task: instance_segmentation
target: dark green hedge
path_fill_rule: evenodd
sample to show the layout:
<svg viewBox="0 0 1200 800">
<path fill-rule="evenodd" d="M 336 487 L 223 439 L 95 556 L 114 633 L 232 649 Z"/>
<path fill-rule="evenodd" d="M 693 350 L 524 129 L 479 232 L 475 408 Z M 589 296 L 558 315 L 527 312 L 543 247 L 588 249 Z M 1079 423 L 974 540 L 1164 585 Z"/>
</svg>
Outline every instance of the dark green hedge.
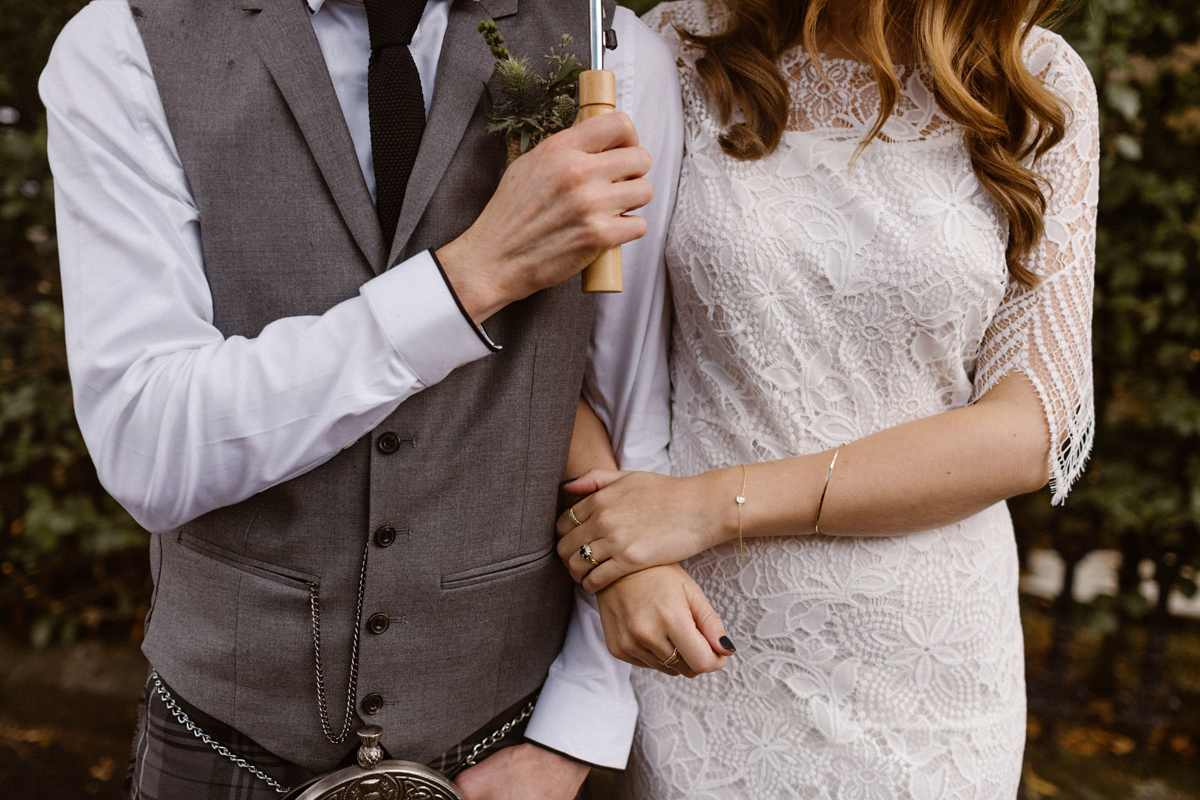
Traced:
<svg viewBox="0 0 1200 800">
<path fill-rule="evenodd" d="M 1049 514 L 1045 494 L 1016 503 L 1022 546 L 1048 542 L 1048 531 L 1074 530 L 1087 546 L 1120 546 L 1135 557 L 1155 557 L 1165 549 L 1194 568 L 1200 558 L 1200 180 L 1200 4 L 1193 0 L 1091 0 L 1061 27 L 1091 65 L 1101 91 L 1103 111 L 1103 173 L 1096 323 L 1097 396 L 1100 426 L 1090 471 L 1064 510 Z M 39 644 L 86 635 L 137 636 L 147 593 L 145 536 L 100 488 L 73 418 L 63 343 L 50 179 L 44 153 L 44 123 L 35 83 L 57 31 L 82 4 L 77 0 L 0 0 L 0 181 L 0 562 L 0 618 L 6 628 Z M 629 0 L 641 12 L 654 0 Z"/>
</svg>

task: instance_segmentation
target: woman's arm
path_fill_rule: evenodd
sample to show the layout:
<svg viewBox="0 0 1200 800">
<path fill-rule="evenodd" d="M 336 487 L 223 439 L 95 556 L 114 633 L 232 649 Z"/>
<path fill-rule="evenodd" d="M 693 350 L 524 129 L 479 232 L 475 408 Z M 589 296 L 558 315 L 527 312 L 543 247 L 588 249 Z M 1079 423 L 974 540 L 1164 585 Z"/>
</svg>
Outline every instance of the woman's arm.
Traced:
<svg viewBox="0 0 1200 800">
<path fill-rule="evenodd" d="M 728 641 L 723 624 L 697 585 L 677 563 L 650 568 L 619 582 L 600 597 L 599 607 L 608 651 L 616 658 L 634 665 L 689 677 L 721 669 L 734 648 L 723 646 L 722 639 Z M 607 430 L 588 402 L 580 397 L 568 459 L 567 476 L 578 476 L 593 470 L 616 470 L 616 462 Z M 642 633 L 653 630 L 654 648 L 643 645 L 633 631 Z M 672 670 L 661 665 L 671 657 L 673 648 L 677 648 L 682 659 Z M 574 488 L 585 493 L 595 490 L 585 481 L 574 481 Z"/>
<path fill-rule="evenodd" d="M 889 428 L 843 447 L 830 480 L 820 518 L 822 535 L 901 535 L 952 524 L 1009 497 L 1041 488 L 1047 482 L 1050 445 L 1048 425 L 1035 389 L 1022 375 L 1014 372 L 971 406 Z M 743 493 L 742 467 L 731 467 L 683 479 L 644 473 L 629 473 L 574 507 L 581 526 L 559 519 L 560 554 L 587 591 L 600 590 L 622 576 L 655 565 L 677 562 L 718 544 L 738 538 L 738 495 Z M 741 525 L 743 538 L 815 534 L 817 510 L 834 449 L 820 453 L 747 466 Z M 572 552 L 587 542 L 600 566 L 593 566 Z"/>
<path fill-rule="evenodd" d="M 584 398 L 579 397 L 568 459 L 566 473 L 567 479 L 576 479 L 591 470 L 618 470 L 617 464 L 607 429 Z"/>
<path fill-rule="evenodd" d="M 1096 90 L 1084 63 L 1058 36 L 1041 34 L 1032 60 L 1042 65 L 1038 75 L 1069 105 L 1070 121 L 1065 137 L 1035 165 L 1048 186 L 1044 238 L 1026 258 L 1026 265 L 1039 281 L 1031 287 L 1012 281 L 982 340 L 975 377 L 976 399 L 966 407 L 890 428 L 844 446 L 829 481 L 819 524 L 822 535 L 898 535 L 950 525 L 1004 499 L 1052 483 L 1055 502 L 1061 501 L 1086 460 L 1094 426 L 1091 363 L 1091 315 L 1094 275 L 1099 146 Z M 743 536 L 812 535 L 834 450 L 812 455 L 709 472 L 692 478 L 673 479 L 639 474 L 627 476 L 582 502 L 575 514 L 584 523 L 576 529 L 560 520 L 560 556 L 588 541 L 599 567 L 572 557 L 568 565 L 587 590 L 598 590 L 622 575 L 653 564 L 671 563 L 738 536 L 740 508 L 734 499 L 745 490 L 739 525 Z"/>
</svg>

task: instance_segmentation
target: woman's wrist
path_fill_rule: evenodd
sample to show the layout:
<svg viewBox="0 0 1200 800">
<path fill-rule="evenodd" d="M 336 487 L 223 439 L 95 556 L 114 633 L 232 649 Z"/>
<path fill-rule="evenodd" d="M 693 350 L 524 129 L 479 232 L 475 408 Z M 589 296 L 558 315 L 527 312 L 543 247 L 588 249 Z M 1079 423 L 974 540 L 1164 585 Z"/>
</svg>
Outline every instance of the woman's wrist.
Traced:
<svg viewBox="0 0 1200 800">
<path fill-rule="evenodd" d="M 713 547 L 729 541 L 736 541 L 739 537 L 739 508 L 736 498 L 740 495 L 742 487 L 742 468 L 740 466 L 715 470 L 696 476 L 696 496 L 698 500 L 698 507 L 702 509 L 702 522 L 709 538 L 706 546 Z"/>
<path fill-rule="evenodd" d="M 696 477 L 706 479 L 698 489 L 713 539 L 712 546 L 726 542 L 769 536 L 807 536 L 813 534 L 817 510 L 833 452 L 829 450 L 776 462 L 747 464 L 744 473 L 741 465 L 712 471 Z M 831 498 L 845 489 L 844 484 L 828 490 L 822 522 L 828 518 Z M 836 470 L 842 470 L 847 454 L 842 452 Z M 744 503 L 737 503 L 737 497 L 744 497 Z M 836 473 L 831 482 L 838 484 Z"/>
</svg>

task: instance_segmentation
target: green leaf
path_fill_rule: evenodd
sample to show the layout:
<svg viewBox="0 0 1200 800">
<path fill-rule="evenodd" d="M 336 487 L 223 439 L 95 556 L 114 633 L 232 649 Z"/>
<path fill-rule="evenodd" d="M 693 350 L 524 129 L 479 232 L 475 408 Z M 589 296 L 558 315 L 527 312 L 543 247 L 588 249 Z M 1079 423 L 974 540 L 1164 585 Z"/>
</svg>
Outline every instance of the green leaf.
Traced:
<svg viewBox="0 0 1200 800">
<path fill-rule="evenodd" d="M 30 635 L 30 639 L 32 646 L 38 649 L 43 649 L 49 645 L 53 639 L 56 623 L 56 618 L 50 615 L 45 615 L 36 620 L 32 627 Z"/>
<path fill-rule="evenodd" d="M 1141 97 L 1135 88 L 1127 83 L 1112 81 L 1106 87 L 1105 95 L 1109 105 L 1127 120 L 1131 122 L 1137 119 L 1141 108 Z"/>
<path fill-rule="evenodd" d="M 1126 133 L 1121 133 L 1113 137 L 1113 144 L 1117 152 L 1123 157 L 1132 161 L 1138 161 L 1142 159 L 1142 150 L 1141 143 L 1133 135 Z"/>
</svg>

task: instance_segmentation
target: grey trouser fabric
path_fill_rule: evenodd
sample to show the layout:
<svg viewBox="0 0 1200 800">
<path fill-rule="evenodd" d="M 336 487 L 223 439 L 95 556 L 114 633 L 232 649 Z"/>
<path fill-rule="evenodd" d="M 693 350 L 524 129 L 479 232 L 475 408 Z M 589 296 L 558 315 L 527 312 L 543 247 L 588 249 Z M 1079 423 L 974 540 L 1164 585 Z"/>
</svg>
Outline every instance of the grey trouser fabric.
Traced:
<svg viewBox="0 0 1200 800">
<path fill-rule="evenodd" d="M 173 716 L 162 699 L 154 691 L 153 682 L 149 679 L 143 691 L 138 714 L 138 723 L 126 785 L 126 797 L 130 800 L 280 800 L 282 794 L 199 739 Z M 285 787 L 299 786 L 314 777 L 313 773 L 274 755 L 247 737 L 194 709 L 172 691 L 172 696 L 185 710 L 189 718 L 211 737 Z M 521 711 L 519 707 L 505 712 L 505 716 L 489 724 L 489 729 L 468 738 L 428 765 L 452 778 L 465 769 L 463 762 L 476 743 Z M 522 743 L 525 723 L 520 723 L 502 741 L 482 753 L 489 755 L 504 747 Z M 352 754 L 348 753 L 345 766 L 353 763 Z"/>
</svg>

